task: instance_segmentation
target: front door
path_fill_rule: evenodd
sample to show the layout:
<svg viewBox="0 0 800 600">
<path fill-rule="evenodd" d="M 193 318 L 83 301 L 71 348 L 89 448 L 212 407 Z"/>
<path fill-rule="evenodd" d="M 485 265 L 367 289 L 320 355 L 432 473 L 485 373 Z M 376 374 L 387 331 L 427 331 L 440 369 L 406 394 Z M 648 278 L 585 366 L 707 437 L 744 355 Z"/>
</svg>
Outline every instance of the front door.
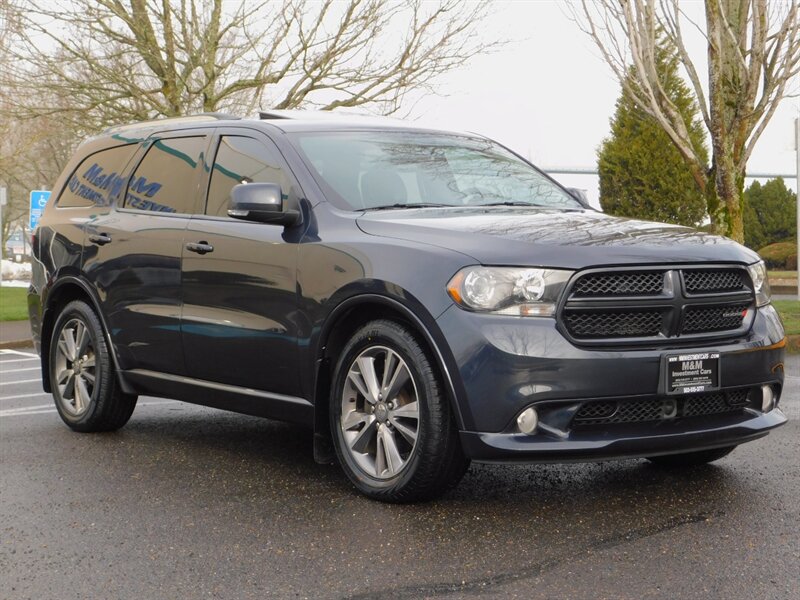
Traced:
<svg viewBox="0 0 800 600">
<path fill-rule="evenodd" d="M 259 132 L 225 129 L 216 138 L 213 166 L 210 171 L 205 212 L 190 219 L 183 251 L 183 300 L 182 327 L 184 348 L 189 377 L 287 395 L 298 395 L 296 314 L 297 308 L 296 271 L 298 244 L 302 227 L 292 228 L 233 219 L 226 215 L 232 189 L 236 184 L 251 182 L 279 183 L 284 194 L 297 194 L 298 190 L 278 150 L 271 140 Z"/>
</svg>

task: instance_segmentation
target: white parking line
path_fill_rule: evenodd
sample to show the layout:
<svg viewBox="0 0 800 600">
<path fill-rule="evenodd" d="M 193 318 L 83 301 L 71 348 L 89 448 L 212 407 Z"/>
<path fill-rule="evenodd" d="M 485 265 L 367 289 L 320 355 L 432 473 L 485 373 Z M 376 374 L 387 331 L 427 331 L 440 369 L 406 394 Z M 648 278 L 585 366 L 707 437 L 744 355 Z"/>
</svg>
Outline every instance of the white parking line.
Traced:
<svg viewBox="0 0 800 600">
<path fill-rule="evenodd" d="M 0 355 L 7 354 L 18 355 L 28 357 L 39 358 L 37 354 L 28 352 L 24 352 L 16 350 L 8 349 L 0 349 Z"/>
<path fill-rule="evenodd" d="M 0 418 L 19 416 L 24 416 L 42 414 L 56 413 L 57 409 L 51 404 L 47 405 L 41 405 L 26 407 L 21 407 L 12 409 L 0 410 Z M 154 401 L 137 403 L 137 407 L 145 407 L 169 404 L 179 402 L 174 400 L 165 400 L 161 401 Z"/>
<path fill-rule="evenodd" d="M 38 392 L 40 393 L 25 394 L 9 396 L 4 396 L 0 397 L 0 401 L 13 400 L 27 398 L 44 396 L 48 396 L 51 394 L 44 392 Z"/>
<path fill-rule="evenodd" d="M 19 413 L 6 414 L 5 411 L 0 411 L 0 418 L 4 418 L 18 416 L 22 416 L 42 414 L 46 414 L 50 413 L 57 412 L 56 409 L 46 409 L 48 410 L 31 411 Z"/>
<path fill-rule="evenodd" d="M 0 413 L 7 414 L 35 410 L 49 409 L 53 408 L 53 404 L 51 402 L 50 404 L 30 406 L 13 408 L 14 409 L 7 409 L 0 411 Z"/>
<path fill-rule="evenodd" d="M 4 381 L 0 382 L 0 388 L 4 385 L 10 385 L 28 383 L 36 382 L 40 382 L 42 378 L 36 378 L 32 379 L 28 379 L 15 381 Z"/>
<path fill-rule="evenodd" d="M 27 362 L 32 361 L 39 360 L 39 357 L 31 357 L 29 358 L 25 358 L 6 360 L 0 360 L 0 365 L 8 364 L 12 363 Z"/>
<path fill-rule="evenodd" d="M 19 368 L 4 370 L 0 370 L 0 375 L 7 373 L 15 373 L 20 372 L 37 370 L 41 370 L 41 367 L 37 366 L 38 367 L 29 367 L 18 369 Z"/>
</svg>

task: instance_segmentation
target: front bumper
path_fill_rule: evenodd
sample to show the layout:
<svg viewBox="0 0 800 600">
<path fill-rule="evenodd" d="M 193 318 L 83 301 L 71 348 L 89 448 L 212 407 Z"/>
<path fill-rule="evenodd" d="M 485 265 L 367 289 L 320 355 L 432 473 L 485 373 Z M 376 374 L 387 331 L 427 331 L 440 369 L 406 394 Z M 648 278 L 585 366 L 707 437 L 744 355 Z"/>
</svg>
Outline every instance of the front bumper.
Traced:
<svg viewBox="0 0 800 600">
<path fill-rule="evenodd" d="M 474 314 L 451 306 L 437 321 L 452 353 L 452 371 L 458 371 L 454 380 L 463 449 L 470 458 L 481 461 L 544 462 L 581 461 L 677 453 L 734 445 L 759 438 L 787 420 L 778 408 L 762 414 L 756 403 L 739 412 L 592 427 L 566 428 L 554 433 L 540 430 L 528 436 L 515 428 L 516 416 L 528 406 L 549 407 L 597 400 L 657 397 L 662 393 L 661 370 L 663 354 L 718 351 L 720 355 L 720 383 L 724 390 L 758 387 L 769 383 L 779 396 L 783 385 L 784 332 L 774 309 L 770 306 L 758 310 L 749 332 L 743 338 L 688 347 L 656 348 L 581 348 L 570 343 L 560 334 L 553 319 L 519 318 Z"/>
<path fill-rule="evenodd" d="M 545 433 L 541 434 L 460 432 L 462 447 L 467 455 L 479 462 L 552 462 L 589 461 L 661 455 L 695 451 L 736 445 L 765 436 L 770 430 L 787 422 L 786 416 L 778 409 L 763 413 L 748 409 L 745 416 L 717 416 L 700 423 L 695 419 L 690 423 L 680 420 L 615 427 L 612 432 L 570 432 L 566 438 L 554 438 Z"/>
</svg>

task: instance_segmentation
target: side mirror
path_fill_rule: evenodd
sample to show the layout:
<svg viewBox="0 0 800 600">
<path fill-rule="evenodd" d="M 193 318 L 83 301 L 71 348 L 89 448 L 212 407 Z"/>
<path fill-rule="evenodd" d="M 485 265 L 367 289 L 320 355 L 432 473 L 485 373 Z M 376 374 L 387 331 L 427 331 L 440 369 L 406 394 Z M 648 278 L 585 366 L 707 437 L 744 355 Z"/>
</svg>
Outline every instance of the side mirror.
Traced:
<svg viewBox="0 0 800 600">
<path fill-rule="evenodd" d="M 302 221 L 301 213 L 298 206 L 288 206 L 292 204 L 288 199 L 284 200 L 280 185 L 272 183 L 248 183 L 234 186 L 231 191 L 231 200 L 227 215 L 233 218 L 286 226 L 294 226 Z"/>
<path fill-rule="evenodd" d="M 577 188 L 566 188 L 568 192 L 582 204 L 587 207 L 591 206 L 590 205 L 588 198 L 584 190 Z"/>
</svg>

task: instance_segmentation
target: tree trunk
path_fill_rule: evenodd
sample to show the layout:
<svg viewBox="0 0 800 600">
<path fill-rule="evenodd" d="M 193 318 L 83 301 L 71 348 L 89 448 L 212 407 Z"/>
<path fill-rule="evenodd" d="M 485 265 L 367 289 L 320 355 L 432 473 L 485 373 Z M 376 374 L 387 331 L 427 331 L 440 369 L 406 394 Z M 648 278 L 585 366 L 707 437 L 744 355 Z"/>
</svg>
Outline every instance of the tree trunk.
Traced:
<svg viewBox="0 0 800 600">
<path fill-rule="evenodd" d="M 716 194 L 718 199 L 715 225 L 716 231 L 741 243 L 744 239 L 743 230 L 742 205 L 744 173 L 738 170 L 737 154 L 741 154 L 741 145 L 736 138 L 736 125 L 741 118 L 741 96 L 746 76 L 740 57 L 742 37 L 747 31 L 748 8 L 746 0 L 719 0 L 707 3 L 706 10 L 708 37 L 710 117 L 709 130 L 711 134 Z"/>
<path fill-rule="evenodd" d="M 724 234 L 724 215 L 720 210 L 720 201 L 717 194 L 716 181 L 716 164 L 712 162 L 712 166 L 708 168 L 706 175 L 706 179 L 704 187 L 704 193 L 706 198 L 707 208 L 707 212 L 711 222 L 712 232 L 719 234 Z"/>
<path fill-rule="evenodd" d="M 715 165 L 712 171 L 714 182 L 713 186 L 716 197 L 716 205 L 713 214 L 709 204 L 709 213 L 712 217 L 712 221 L 716 232 L 726 236 L 740 243 L 744 243 L 743 215 L 744 173 L 739 172 L 731 155 L 724 151 L 721 156 L 715 156 Z"/>
</svg>

